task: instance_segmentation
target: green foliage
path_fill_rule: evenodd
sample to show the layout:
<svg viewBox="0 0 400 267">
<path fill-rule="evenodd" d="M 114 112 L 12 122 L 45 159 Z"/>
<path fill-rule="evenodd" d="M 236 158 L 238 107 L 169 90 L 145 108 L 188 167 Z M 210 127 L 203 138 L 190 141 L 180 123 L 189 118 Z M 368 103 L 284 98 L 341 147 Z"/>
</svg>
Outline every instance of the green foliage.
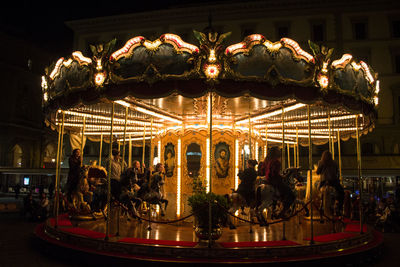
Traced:
<svg viewBox="0 0 400 267">
<path fill-rule="evenodd" d="M 201 193 L 206 191 L 206 189 L 202 182 L 200 177 L 196 176 L 198 177 L 194 177 L 192 181 L 192 187 L 193 193 Z"/>
<path fill-rule="evenodd" d="M 318 55 L 320 53 L 320 49 L 319 45 L 316 44 L 310 40 L 308 40 L 309 46 L 312 51 L 314 56 Z"/>
<path fill-rule="evenodd" d="M 212 193 L 199 192 L 194 194 L 188 198 L 188 203 L 194 213 L 197 220 L 198 226 L 204 228 L 209 228 L 209 203 L 211 203 L 211 222 L 212 228 L 216 228 L 220 225 L 225 223 L 227 215 L 224 209 L 228 209 L 228 204 L 226 198 L 223 196 Z"/>
</svg>

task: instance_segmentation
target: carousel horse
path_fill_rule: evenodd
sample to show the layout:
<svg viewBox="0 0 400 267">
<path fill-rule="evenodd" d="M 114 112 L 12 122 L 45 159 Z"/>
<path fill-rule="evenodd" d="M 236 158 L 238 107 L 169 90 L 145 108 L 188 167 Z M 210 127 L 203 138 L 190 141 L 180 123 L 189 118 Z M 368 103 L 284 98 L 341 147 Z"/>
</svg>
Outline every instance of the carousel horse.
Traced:
<svg viewBox="0 0 400 267">
<path fill-rule="evenodd" d="M 69 206 L 69 211 L 72 216 L 82 216 L 91 215 L 92 211 L 91 210 L 90 204 L 93 198 L 93 193 L 89 190 L 90 188 L 87 176 L 88 171 L 86 167 L 82 167 L 80 173 L 79 181 L 76 187 L 71 194 L 71 202 Z"/>
<path fill-rule="evenodd" d="M 162 187 L 164 183 L 164 181 L 162 177 L 159 173 L 154 173 L 150 178 L 149 184 L 143 184 L 142 186 L 137 193 L 138 198 L 139 198 L 148 204 L 155 204 L 159 206 L 160 208 L 161 216 L 165 216 L 165 212 L 167 208 L 168 202 L 168 200 L 164 198 L 162 191 Z M 164 204 L 164 208 L 163 209 L 162 204 Z"/>
<path fill-rule="evenodd" d="M 336 215 L 338 214 L 338 209 L 337 200 L 338 198 L 337 193 L 334 187 L 329 185 L 325 185 L 320 188 L 321 199 L 320 208 L 319 213 L 320 211 L 321 222 L 324 215 L 331 218 Z"/>
<path fill-rule="evenodd" d="M 122 173 L 120 182 L 121 186 L 121 190 L 120 194 L 117 198 L 119 202 L 122 206 L 126 208 L 125 210 L 131 217 L 135 218 L 139 218 L 139 215 L 137 211 L 142 201 L 137 194 L 140 189 L 138 185 L 138 181 L 133 168 L 129 168 Z"/>
<path fill-rule="evenodd" d="M 254 199 L 250 204 L 247 203 L 245 197 L 235 191 L 234 191 L 230 194 L 226 194 L 225 197 L 227 200 L 230 207 L 228 211 L 229 211 L 229 213 L 233 214 L 240 209 L 243 209 L 243 207 L 249 207 L 249 211 L 250 221 L 253 221 L 253 218 L 256 217 L 256 211 L 255 213 L 256 203 Z M 227 225 L 228 223 L 230 229 L 236 229 L 236 227 L 233 223 L 231 217 L 232 216 L 227 216 Z M 243 212 L 242 213 L 243 215 L 247 215 Z"/>
<path fill-rule="evenodd" d="M 269 217 L 274 218 L 276 212 L 275 210 L 278 202 L 281 202 L 282 196 L 280 196 L 277 190 L 271 185 L 265 183 L 263 178 L 256 181 L 256 215 L 260 225 L 267 225 L 267 222 L 262 212 L 266 209 Z M 300 183 L 302 179 L 299 172 L 300 168 L 287 168 L 283 173 L 283 178 L 284 182 L 290 187 L 295 197 L 291 202 L 289 206 L 288 210 L 283 210 L 279 214 L 287 214 L 288 211 L 291 213 L 295 212 L 297 205 L 305 206 L 303 200 L 297 198 L 297 192 L 295 192 L 296 184 Z M 306 215 L 308 212 L 307 206 L 305 207 Z"/>
</svg>

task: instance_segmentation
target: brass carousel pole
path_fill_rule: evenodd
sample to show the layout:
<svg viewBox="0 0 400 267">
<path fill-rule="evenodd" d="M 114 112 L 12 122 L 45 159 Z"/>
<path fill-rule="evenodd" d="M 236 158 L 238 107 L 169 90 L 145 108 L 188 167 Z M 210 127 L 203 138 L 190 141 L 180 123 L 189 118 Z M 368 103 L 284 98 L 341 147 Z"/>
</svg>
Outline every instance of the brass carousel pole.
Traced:
<svg viewBox="0 0 400 267">
<path fill-rule="evenodd" d="M 142 160 L 142 166 L 143 166 L 145 159 L 145 145 L 146 129 L 146 125 L 144 125 L 143 138 L 143 145 Z M 143 169 L 142 171 L 144 171 Z"/>
<path fill-rule="evenodd" d="M 330 110 L 331 109 L 327 108 L 328 122 L 327 120 L 328 124 L 328 136 L 329 148 L 329 152 L 332 152 L 332 147 L 331 132 L 331 125 Z"/>
<path fill-rule="evenodd" d="M 125 155 L 126 136 L 127 125 L 128 111 L 128 107 L 126 107 L 125 110 L 125 120 L 124 129 L 123 142 L 122 155 L 121 166 L 121 170 L 124 171 Z M 116 236 L 119 236 L 120 226 L 120 211 L 121 207 L 118 207 L 117 212 L 117 229 Z"/>
<path fill-rule="evenodd" d="M 114 101 L 112 104 L 111 120 L 110 129 L 110 137 L 109 142 L 110 140 L 109 149 L 109 156 L 108 160 L 109 160 L 108 164 L 107 191 L 107 210 L 106 231 L 105 240 L 108 241 L 109 239 L 110 227 L 111 207 L 111 168 L 112 154 L 113 134 L 114 114 L 115 110 Z"/>
<path fill-rule="evenodd" d="M 131 134 L 129 134 L 129 141 L 128 156 L 128 165 L 129 169 L 131 167 L 132 155 L 132 145 Z"/>
<path fill-rule="evenodd" d="M 124 131 L 123 140 L 122 157 L 122 169 L 124 168 L 124 164 L 126 152 L 126 134 L 127 128 L 128 112 L 128 107 L 126 107 L 125 112 L 125 118 Z"/>
<path fill-rule="evenodd" d="M 58 138 L 57 147 L 56 164 L 56 172 L 54 184 L 55 184 L 54 204 L 53 207 L 53 216 L 57 215 L 56 214 L 56 205 L 55 205 L 57 197 L 57 181 L 58 173 L 59 155 L 60 146 L 61 128 L 61 124 L 58 124 Z"/>
<path fill-rule="evenodd" d="M 212 101 L 213 99 L 212 92 L 210 89 L 209 102 L 210 100 L 209 105 L 210 110 L 209 111 L 209 138 L 210 142 L 209 151 L 209 160 L 210 164 L 209 169 L 209 193 L 212 193 L 212 109 L 213 105 Z M 208 247 L 211 248 L 212 242 L 212 235 L 211 237 L 212 231 L 212 206 L 210 201 L 209 206 L 209 222 L 208 220 L 209 226 L 209 238 Z"/>
<path fill-rule="evenodd" d="M 338 129 L 337 134 L 338 150 L 338 159 L 339 173 L 340 181 L 343 185 L 342 171 L 342 167 L 341 154 L 341 146 L 340 141 L 341 143 L 340 136 L 340 132 Z"/>
<path fill-rule="evenodd" d="M 291 166 L 290 155 L 290 145 L 291 144 L 287 143 L 287 154 L 288 164 L 288 168 L 292 167 Z"/>
<path fill-rule="evenodd" d="M 282 172 L 286 167 L 285 160 L 286 162 L 285 153 L 285 126 L 284 111 L 284 107 L 282 107 L 282 114 L 281 118 L 282 122 L 282 151 L 281 160 Z"/>
<path fill-rule="evenodd" d="M 293 147 L 293 167 L 297 167 L 297 163 L 296 154 L 297 156 L 296 151 L 296 144 L 294 144 Z"/>
<path fill-rule="evenodd" d="M 268 153 L 268 128 L 266 125 L 265 132 L 265 140 L 266 138 L 265 145 L 265 150 L 266 150 L 264 154 L 265 156 L 266 157 Z"/>
<path fill-rule="evenodd" d="M 285 160 L 286 162 L 285 155 L 285 127 L 284 108 L 282 105 L 282 117 L 281 115 L 282 121 L 282 158 L 281 171 L 283 172 L 285 169 Z M 283 232 L 282 240 L 286 240 L 286 235 L 285 230 L 286 226 L 285 221 L 284 219 L 282 226 L 282 234 Z"/>
<path fill-rule="evenodd" d="M 250 111 L 249 113 L 249 124 L 248 126 L 249 130 L 248 134 L 249 133 L 249 159 L 252 159 L 252 145 L 251 138 L 252 132 L 252 128 L 250 116 Z M 244 166 L 246 166 L 245 164 Z"/>
<path fill-rule="evenodd" d="M 332 150 L 331 148 L 332 152 L 331 150 L 333 161 L 335 158 L 335 144 L 334 139 L 334 135 L 332 132 Z M 333 131 L 334 133 L 334 130 Z"/>
<path fill-rule="evenodd" d="M 103 138 L 103 133 L 101 133 L 100 140 L 100 144 L 99 159 L 98 166 L 101 166 L 102 154 Z"/>
<path fill-rule="evenodd" d="M 153 133 L 153 116 L 151 119 L 150 139 L 150 150 L 149 167 L 150 169 L 150 166 L 153 166 L 153 158 L 154 154 L 153 143 L 153 135 L 152 137 Z"/>
<path fill-rule="evenodd" d="M 297 167 L 301 166 L 299 164 L 300 159 L 299 161 L 300 157 L 299 159 L 299 146 L 298 131 L 298 127 L 296 127 L 296 139 L 297 149 L 296 153 L 297 151 L 297 157 L 296 155 L 297 159 Z"/>
<path fill-rule="evenodd" d="M 357 154 L 357 163 L 358 171 L 359 191 L 359 198 L 360 196 L 359 204 L 360 228 L 360 232 L 362 235 L 363 231 L 363 215 L 362 202 L 363 184 L 361 170 L 361 156 L 359 135 L 358 124 L 359 115 L 357 115 L 355 119 L 356 129 L 356 140 L 357 146 L 356 144 Z"/>
<path fill-rule="evenodd" d="M 58 224 L 59 204 L 60 184 L 61 169 L 62 153 L 63 144 L 64 126 L 65 114 L 63 110 L 62 113 L 62 121 L 61 132 L 60 141 L 59 152 L 58 165 L 56 166 L 58 170 L 58 176 L 56 176 L 56 201 L 55 205 L 56 207 L 55 224 L 55 228 L 57 228 Z"/>
<path fill-rule="evenodd" d="M 81 140 L 81 166 L 83 166 L 83 162 L 84 148 L 84 135 L 86 119 L 84 116 L 83 118 L 82 132 L 81 135 L 82 133 Z"/>
<path fill-rule="evenodd" d="M 313 219 L 313 196 L 312 192 L 313 188 L 312 175 L 313 168 L 312 161 L 312 148 L 311 129 L 311 120 L 310 109 L 310 105 L 307 105 L 308 128 L 308 132 L 309 136 L 308 136 L 309 156 L 309 162 L 310 182 L 310 186 L 309 184 L 310 190 L 310 202 L 311 200 L 310 207 L 310 217 L 311 233 L 311 237 L 310 244 L 314 244 L 314 238 Z"/>
</svg>

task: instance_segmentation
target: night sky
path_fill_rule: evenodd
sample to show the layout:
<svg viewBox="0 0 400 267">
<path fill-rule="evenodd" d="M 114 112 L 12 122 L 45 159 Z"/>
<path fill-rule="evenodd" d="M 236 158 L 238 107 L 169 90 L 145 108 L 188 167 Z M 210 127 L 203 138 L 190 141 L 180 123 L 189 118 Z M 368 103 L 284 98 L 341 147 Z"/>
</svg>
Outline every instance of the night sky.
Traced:
<svg viewBox="0 0 400 267">
<path fill-rule="evenodd" d="M 73 32 L 65 26 L 65 21 L 88 18 L 147 11 L 170 8 L 188 5 L 197 5 L 208 2 L 224 2 L 222 1 L 177 0 L 153 1 L 143 0 L 145 1 L 132 0 L 128 1 L 116 0 L 79 1 L 75 0 L 58 0 L 52 2 L 39 0 L 35 1 L 31 0 L 17 1 L 8 1 L 6 7 L 2 7 L 2 16 L 0 16 L 0 30 L 6 33 L 17 37 L 23 39 L 31 41 L 40 47 L 47 50 L 51 53 L 69 53 L 72 47 Z"/>
</svg>

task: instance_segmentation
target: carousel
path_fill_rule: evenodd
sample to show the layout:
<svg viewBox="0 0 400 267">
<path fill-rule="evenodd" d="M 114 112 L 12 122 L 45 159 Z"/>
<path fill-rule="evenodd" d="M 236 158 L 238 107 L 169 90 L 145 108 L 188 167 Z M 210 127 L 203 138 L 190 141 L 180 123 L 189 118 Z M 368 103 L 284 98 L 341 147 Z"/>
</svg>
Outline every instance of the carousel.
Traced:
<svg viewBox="0 0 400 267">
<path fill-rule="evenodd" d="M 242 42 L 228 45 L 229 33 L 217 33 L 210 28 L 204 32 L 193 31 L 198 43 L 190 44 L 173 34 L 164 34 L 154 41 L 141 36 L 131 38 L 122 48 L 113 46 L 117 41 L 90 46 L 93 55 L 89 56 L 77 51 L 49 66 L 42 78 L 43 102 L 47 125 L 59 133 L 58 143 L 56 186 L 54 216 L 36 229 L 36 235 L 50 244 L 113 257 L 159 261 L 190 262 L 262 262 L 306 260 L 345 255 L 371 250 L 381 245 L 382 239 L 374 230 L 363 224 L 363 218 L 352 219 L 339 217 L 327 205 L 324 215 L 319 212 L 320 202 L 328 197 L 318 189 L 319 178 L 314 166 L 317 162 L 312 156 L 312 146 L 327 144 L 341 171 L 341 142 L 354 138 L 356 142 L 357 166 L 360 185 L 362 181 L 360 146 L 359 138 L 373 130 L 377 113 L 379 81 L 370 66 L 348 54 L 334 60 L 332 49 L 309 42 L 308 53 L 296 42 L 286 37 L 274 43 L 259 34 L 248 35 Z M 250 158 L 262 162 L 271 146 L 281 149 L 282 173 L 296 169 L 296 178 L 301 178 L 300 170 L 306 176 L 292 188 L 297 192 L 296 203 L 289 217 L 272 219 L 268 208 L 260 210 L 256 219 L 251 218 L 251 207 L 237 210 L 221 199 L 223 195 L 232 195 L 240 184 L 239 175 Z M 157 163 L 162 163 L 165 169 L 159 188 L 160 199 L 167 201 L 168 207 L 142 199 L 132 213 L 128 205 L 111 195 L 111 167 L 102 156 L 106 150 L 110 158 L 113 149 L 118 148 L 129 170 L 132 166 L 132 147 L 142 147 L 143 155 L 141 161 L 152 170 Z M 67 134 L 75 137 L 75 147 L 84 151 L 85 139 L 100 143 L 99 158 L 92 166 L 81 166 L 85 171 L 69 205 L 60 187 L 60 172 L 64 137 Z M 237 227 L 231 230 L 222 226 L 216 231 L 211 222 L 222 213 Z M 205 213 L 195 209 L 193 202 L 197 195 L 205 196 L 208 205 Z M 92 183 L 103 191 L 102 204 L 93 203 Z M 197 230 L 198 222 L 208 220 L 209 224 L 202 232 Z M 149 157 L 145 157 L 145 150 L 150 150 Z"/>
</svg>

